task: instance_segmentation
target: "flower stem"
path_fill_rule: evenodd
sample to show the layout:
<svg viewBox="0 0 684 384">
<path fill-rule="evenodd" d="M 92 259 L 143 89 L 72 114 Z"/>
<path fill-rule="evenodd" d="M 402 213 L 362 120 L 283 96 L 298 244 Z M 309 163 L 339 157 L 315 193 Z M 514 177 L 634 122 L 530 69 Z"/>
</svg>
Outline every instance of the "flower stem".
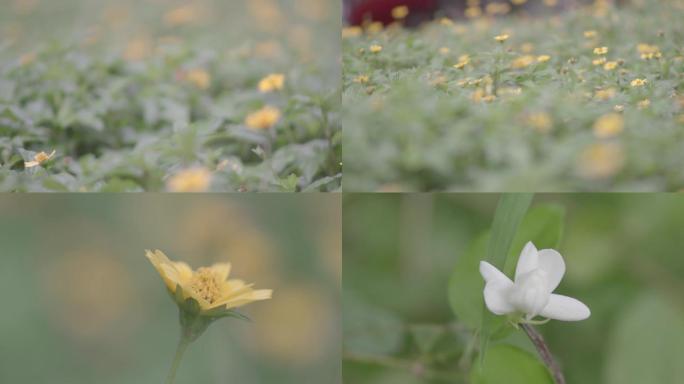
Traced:
<svg viewBox="0 0 684 384">
<path fill-rule="evenodd" d="M 186 332 L 183 332 L 179 341 L 172 364 L 165 384 L 171 384 L 175 381 L 176 372 L 179 366 L 182 359 L 184 353 L 191 341 Z"/>
<path fill-rule="evenodd" d="M 556 384 L 564 384 L 566 383 L 562 372 L 559 366 L 550 351 L 541 334 L 530 324 L 519 324 L 526 333 L 535 346 L 540 356 L 552 374 Z"/>
</svg>

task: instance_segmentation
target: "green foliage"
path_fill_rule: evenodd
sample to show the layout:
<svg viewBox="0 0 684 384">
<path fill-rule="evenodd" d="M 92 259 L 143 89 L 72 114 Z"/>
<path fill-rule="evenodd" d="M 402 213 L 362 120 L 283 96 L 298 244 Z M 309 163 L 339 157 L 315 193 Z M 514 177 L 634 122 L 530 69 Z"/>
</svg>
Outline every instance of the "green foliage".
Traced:
<svg viewBox="0 0 684 384">
<path fill-rule="evenodd" d="M 621 315 L 616 327 L 612 330 L 607 348 L 607 365 L 605 382 L 609 384 L 630 384 L 654 382 L 661 383 L 672 383 L 679 382 L 684 375 L 684 366 L 682 362 L 682 346 L 684 346 L 684 314 L 681 307 L 675 304 L 681 300 L 673 301 L 651 292 L 642 295 L 632 302 L 629 306 Z"/>
<path fill-rule="evenodd" d="M 486 362 L 481 365 L 477 363 L 471 372 L 471 382 L 474 384 L 497 384 L 501 383 L 516 384 L 552 384 L 553 381 L 547 369 L 536 357 L 525 351 L 516 347 L 510 345 L 500 344 L 489 348 Z"/>
<path fill-rule="evenodd" d="M 343 39 L 343 93 L 345 164 L 348 171 L 346 189 L 368 191 L 390 188 L 411 191 L 447 190 L 470 191 L 533 191 L 678 190 L 684 187 L 683 159 L 684 89 L 684 52 L 681 47 L 683 9 L 678 1 L 647 0 L 609 9 L 599 16 L 591 6 L 557 14 L 523 15 L 473 21 L 433 22 L 417 29 L 389 28 L 379 33 L 369 33 Z M 614 113 L 624 117 L 624 130 L 607 134 L 593 129 L 599 117 Z M 592 51 L 597 46 L 609 47 L 605 60 L 619 63 L 610 71 L 592 61 L 601 59 Z M 639 43 L 657 47 L 663 57 L 647 60 L 640 57 Z M 502 44 L 493 39 L 505 30 L 511 37 Z M 453 67 L 467 54 L 470 62 L 461 70 Z M 637 78 L 649 81 L 644 87 L 632 87 L 631 82 Z M 383 46 L 381 53 L 368 52 L 372 43 Z M 513 67 L 520 58 L 530 61 L 527 66 Z M 584 31 L 596 31 L 596 38 L 585 38 Z M 546 63 L 537 61 L 543 54 L 551 57 Z"/>
</svg>

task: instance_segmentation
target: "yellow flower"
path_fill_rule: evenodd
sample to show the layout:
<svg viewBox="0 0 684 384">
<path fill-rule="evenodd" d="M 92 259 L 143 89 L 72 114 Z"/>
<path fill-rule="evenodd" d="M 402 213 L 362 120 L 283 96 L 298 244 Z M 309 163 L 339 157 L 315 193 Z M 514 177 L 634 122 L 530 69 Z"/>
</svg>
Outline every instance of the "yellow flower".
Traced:
<svg viewBox="0 0 684 384">
<path fill-rule="evenodd" d="M 529 55 L 525 55 L 518 58 L 517 58 L 511 62 L 511 67 L 515 69 L 519 69 L 524 68 L 530 65 L 535 62 L 536 58 L 533 56 Z"/>
<path fill-rule="evenodd" d="M 467 65 L 470 63 L 470 59 L 469 55 L 465 54 L 459 57 L 459 60 L 453 67 L 457 69 L 462 69 Z"/>
<path fill-rule="evenodd" d="M 630 83 L 632 87 L 641 87 L 646 85 L 647 83 L 647 79 L 642 79 L 636 78 L 638 79 L 635 79 Z"/>
<path fill-rule="evenodd" d="M 391 12 L 393 18 L 399 20 L 399 19 L 403 19 L 407 17 L 409 13 L 409 9 L 408 7 L 404 5 L 405 6 L 398 6 L 392 9 Z"/>
<path fill-rule="evenodd" d="M 272 295 L 272 290 L 268 289 L 253 290 L 252 285 L 237 279 L 228 279 L 231 268 L 231 263 L 218 263 L 208 267 L 203 267 L 193 270 L 187 263 L 171 261 L 161 250 L 150 251 L 146 249 L 146 256 L 161 276 L 169 292 L 178 300 L 182 300 L 181 305 L 188 298 L 194 299 L 199 305 L 200 313 L 205 313 L 212 310 L 222 309 L 224 310 L 239 307 L 250 303 L 254 301 L 270 299 Z"/>
<path fill-rule="evenodd" d="M 509 39 L 510 35 L 508 34 L 502 34 L 494 37 L 495 40 L 502 43 Z"/>
<path fill-rule="evenodd" d="M 439 48 L 439 53 L 443 55 L 448 55 L 450 53 L 450 49 L 447 47 L 443 47 Z"/>
<path fill-rule="evenodd" d="M 365 84 L 369 82 L 369 76 L 365 75 L 357 75 L 352 81 L 355 83 L 361 84 Z"/>
<path fill-rule="evenodd" d="M 276 74 L 271 74 L 267 76 L 260 80 L 258 84 L 258 88 L 261 93 L 266 93 L 278 90 L 282 90 L 284 86 L 285 76 L 279 73 L 274 73 Z"/>
<path fill-rule="evenodd" d="M 603 67 L 606 70 L 613 70 L 617 67 L 618 63 L 615 61 L 609 61 L 605 63 Z"/>
<path fill-rule="evenodd" d="M 378 53 L 382 51 L 383 49 L 384 48 L 380 45 L 374 44 L 369 47 L 369 51 L 372 53 Z"/>
<path fill-rule="evenodd" d="M 196 167 L 183 170 L 170 177 L 167 183 L 167 189 L 172 192 L 203 192 L 207 191 L 211 183 L 211 174 L 208 169 L 201 167 Z"/>
<path fill-rule="evenodd" d="M 598 65 L 602 65 L 606 63 L 606 58 L 604 57 L 602 57 L 598 59 L 594 59 L 592 62 L 592 64 L 596 66 Z"/>
<path fill-rule="evenodd" d="M 193 69 L 187 72 L 186 76 L 186 80 L 198 88 L 204 90 L 209 88 L 211 82 L 211 78 L 210 74 L 206 71 L 202 69 Z"/>
<path fill-rule="evenodd" d="M 604 55 L 608 53 L 608 48 L 604 46 L 605 47 L 600 47 L 594 48 L 593 53 L 596 55 Z"/>
<path fill-rule="evenodd" d="M 611 177 L 618 173 L 624 167 L 625 157 L 623 149 L 618 143 L 605 142 L 593 144 L 582 151 L 578 159 L 577 170 L 580 176 L 589 179 L 603 179 Z"/>
<path fill-rule="evenodd" d="M 245 119 L 245 123 L 248 127 L 256 130 L 263 129 L 268 129 L 274 126 L 279 120 L 281 116 L 280 110 L 274 107 L 269 106 L 265 106 L 259 110 L 252 113 L 248 115 Z"/>
<path fill-rule="evenodd" d="M 624 119 L 622 115 L 615 113 L 610 113 L 600 117 L 600 118 L 595 121 L 593 128 L 594 135 L 598 138 L 609 138 L 614 137 L 618 135 L 623 131 L 624 127 Z"/>
<path fill-rule="evenodd" d="M 536 113 L 530 114 L 527 118 L 527 123 L 533 128 L 537 131 L 541 133 L 546 133 L 550 131 L 553 125 L 552 119 L 548 114 L 543 112 L 538 112 L 540 113 Z"/>
<path fill-rule="evenodd" d="M 601 90 L 597 90 L 594 96 L 596 99 L 604 101 L 614 97 L 615 95 L 615 90 L 612 88 L 608 88 Z"/>
<path fill-rule="evenodd" d="M 482 14 L 482 9 L 478 6 L 470 6 L 466 8 L 464 12 L 464 16 L 469 19 L 479 18 Z"/>
<path fill-rule="evenodd" d="M 651 103 L 649 99 L 645 99 L 637 103 L 638 108 L 643 109 L 647 108 L 649 107 Z"/>
<path fill-rule="evenodd" d="M 537 61 L 540 63 L 546 62 L 550 60 L 551 57 L 548 55 L 541 55 L 537 57 Z"/>
<path fill-rule="evenodd" d="M 348 27 L 344 27 L 342 30 L 342 38 L 352 38 L 361 36 L 363 32 L 362 28 L 358 26 L 350 26 Z"/>
<path fill-rule="evenodd" d="M 486 13 L 490 15 L 504 15 L 510 12 L 511 11 L 511 7 L 508 3 L 498 2 L 491 2 L 493 3 L 488 3 L 485 8 Z"/>
<path fill-rule="evenodd" d="M 585 30 L 583 34 L 585 38 L 590 39 L 597 37 L 597 31 L 593 30 L 587 30 L 586 32 Z"/>
<path fill-rule="evenodd" d="M 38 166 L 46 162 L 52 158 L 55 155 L 56 151 L 54 150 L 48 155 L 47 153 L 43 152 L 42 151 L 34 155 L 33 160 L 24 162 L 25 169 L 26 168 L 30 168 Z"/>
</svg>

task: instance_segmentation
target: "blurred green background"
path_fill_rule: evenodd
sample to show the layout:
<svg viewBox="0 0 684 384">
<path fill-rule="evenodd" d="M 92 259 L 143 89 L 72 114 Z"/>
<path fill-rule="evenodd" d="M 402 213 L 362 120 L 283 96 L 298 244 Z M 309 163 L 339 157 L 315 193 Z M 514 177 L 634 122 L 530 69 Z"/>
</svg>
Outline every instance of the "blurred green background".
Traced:
<svg viewBox="0 0 684 384">
<path fill-rule="evenodd" d="M 447 287 L 455 262 L 481 233 L 490 228 L 499 194 L 423 194 L 401 195 L 357 194 L 344 197 L 343 278 L 344 379 L 346 383 L 365 384 L 469 383 L 467 375 L 468 359 L 463 359 L 473 333 L 455 317 L 449 306 Z M 684 236 L 684 194 L 582 194 L 536 195 L 532 207 L 550 203 L 564 207 L 566 213 L 564 233 L 559 250 L 566 260 L 567 273 L 556 292 L 578 298 L 591 307 L 592 315 L 588 320 L 577 322 L 552 321 L 539 327 L 563 369 L 568 383 L 592 384 L 679 383 L 684 375 L 681 359 L 684 348 Z M 519 331 L 506 341 L 535 353 L 528 340 Z"/>
<path fill-rule="evenodd" d="M 65 46 L 78 42 L 85 49 L 95 48 L 110 52 L 118 52 L 127 57 L 148 54 L 165 42 L 180 40 L 191 41 L 195 48 L 203 48 L 216 52 L 241 49 L 274 62 L 288 61 L 301 63 L 309 71 L 313 70 L 325 74 L 322 90 L 339 84 L 340 31 L 341 25 L 341 2 L 329 0 L 60 0 L 0 0 L 0 53 L 6 52 L 12 55 L 30 53 L 36 48 L 55 43 Z"/>
<path fill-rule="evenodd" d="M 273 299 L 248 305 L 240 310 L 252 318 L 251 324 L 230 318 L 216 322 L 188 349 L 178 373 L 176 383 L 334 383 L 340 380 L 340 356 L 341 210 L 339 194 L 322 194 L 304 196 L 286 195 L 100 195 L 0 195 L 0 291 L 4 292 L 0 320 L 0 383 L 161 383 L 166 377 L 179 335 L 178 312 L 155 269 L 144 256 L 144 249 L 160 248 L 172 259 L 187 261 L 194 268 L 220 261 L 232 262 L 232 276 L 254 283 L 256 288 L 273 288 Z"/>
</svg>

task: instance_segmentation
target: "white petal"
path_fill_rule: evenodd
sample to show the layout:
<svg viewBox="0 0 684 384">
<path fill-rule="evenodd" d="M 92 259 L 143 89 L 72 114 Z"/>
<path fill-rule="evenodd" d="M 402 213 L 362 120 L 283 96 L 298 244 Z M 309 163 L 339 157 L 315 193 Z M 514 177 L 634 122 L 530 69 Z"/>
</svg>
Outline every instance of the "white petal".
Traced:
<svg viewBox="0 0 684 384">
<path fill-rule="evenodd" d="M 500 271 L 489 263 L 481 260 L 480 265 L 480 271 L 486 282 L 484 290 L 484 298 L 487 308 L 492 312 L 498 315 L 501 315 L 514 312 L 515 308 L 510 304 L 509 297 L 509 293 L 513 286 L 513 282 Z"/>
<path fill-rule="evenodd" d="M 512 285 L 512 282 L 505 274 L 489 263 L 485 261 L 480 261 L 480 272 L 486 283 L 492 283 L 507 284 Z"/>
<path fill-rule="evenodd" d="M 519 257 L 518 262 L 516 267 L 515 280 L 518 280 L 519 276 L 525 273 L 529 272 L 538 268 L 538 251 L 534 245 L 530 240 L 525 246 L 521 252 Z"/>
<path fill-rule="evenodd" d="M 590 315 L 590 309 L 580 301 L 570 297 L 556 294 L 551 294 L 549 301 L 545 308 L 541 311 L 539 315 L 547 318 L 565 321 L 577 321 L 587 319 Z"/>
<path fill-rule="evenodd" d="M 543 249 L 538 252 L 538 259 L 539 269 L 543 270 L 547 274 L 548 286 L 549 292 L 553 292 L 560 283 L 565 272 L 565 264 L 563 258 L 556 250 L 550 249 Z"/>
</svg>

